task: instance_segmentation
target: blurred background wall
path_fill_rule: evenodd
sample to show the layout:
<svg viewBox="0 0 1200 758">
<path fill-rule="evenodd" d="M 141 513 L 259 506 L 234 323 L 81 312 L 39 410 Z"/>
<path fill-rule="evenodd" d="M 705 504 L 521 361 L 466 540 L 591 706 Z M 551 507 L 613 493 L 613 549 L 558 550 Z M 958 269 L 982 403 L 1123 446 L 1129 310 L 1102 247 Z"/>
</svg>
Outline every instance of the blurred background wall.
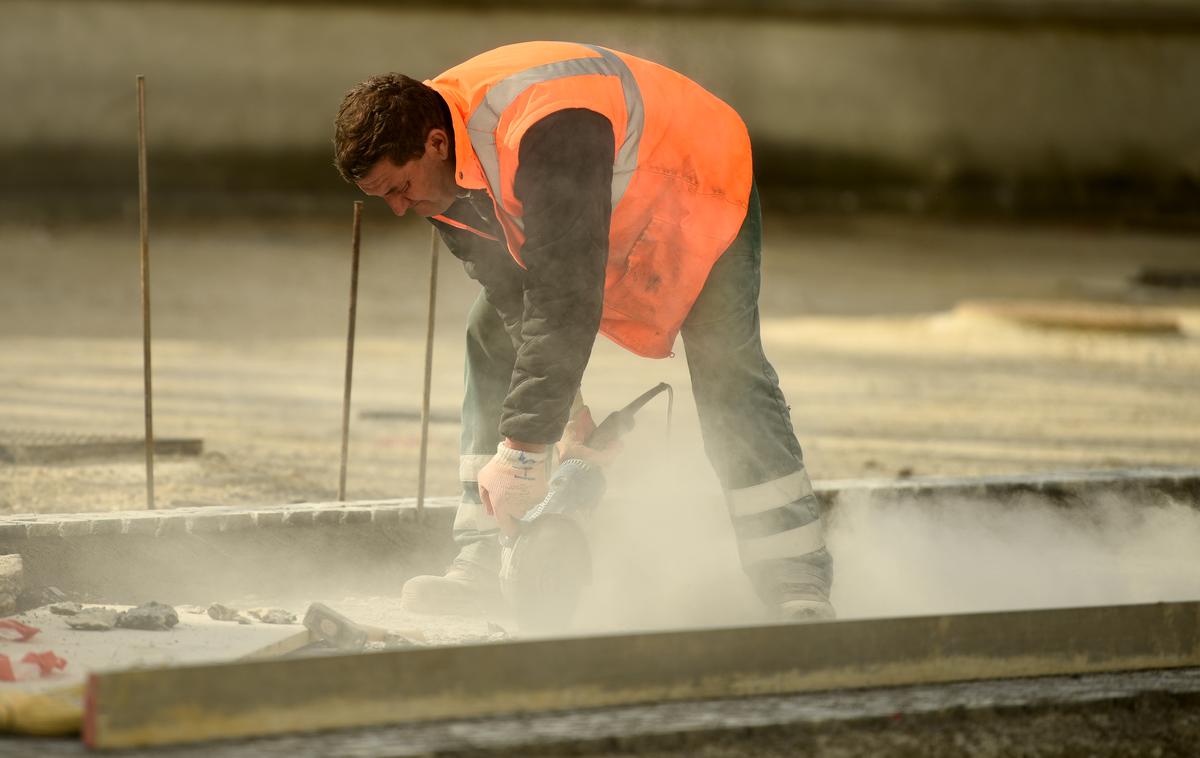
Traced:
<svg viewBox="0 0 1200 758">
<path fill-rule="evenodd" d="M 516 3 L 230 2 L 211 0 L 11 0 L 0 5 L 0 199 L 8 213 L 129 214 L 136 202 L 134 75 L 146 74 L 152 182 L 160 204 L 194 213 L 240 207 L 320 210 L 350 194 L 331 167 L 330 124 L 343 92 L 372 73 L 393 70 L 427 78 L 485 49 L 520 40 L 565 39 L 595 42 L 651 58 L 688 74 L 743 113 L 754 138 L 759 179 L 798 207 L 820 210 L 972 211 L 1006 213 L 1083 213 L 1191 217 L 1200 209 L 1200 8 L 1195 3 L 1055 0 L 920 0 L 817 2 L 738 2 L 734 0 L 620 0 L 592 6 L 565 0 Z"/>
</svg>

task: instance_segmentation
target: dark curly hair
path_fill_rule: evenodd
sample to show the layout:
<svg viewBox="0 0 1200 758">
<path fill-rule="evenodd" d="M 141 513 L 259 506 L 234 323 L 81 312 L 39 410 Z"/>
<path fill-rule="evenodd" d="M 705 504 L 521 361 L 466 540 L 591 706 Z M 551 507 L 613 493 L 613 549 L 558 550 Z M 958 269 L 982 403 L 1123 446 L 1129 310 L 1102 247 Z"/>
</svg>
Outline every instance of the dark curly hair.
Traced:
<svg viewBox="0 0 1200 758">
<path fill-rule="evenodd" d="M 450 144 L 453 151 L 453 133 L 449 108 L 443 98 L 432 88 L 405 75 L 390 73 L 370 78 L 351 89 L 344 98 L 335 121 L 335 166 L 345 181 L 352 182 L 362 178 L 380 159 L 386 157 L 401 165 L 422 155 L 429 132 L 435 128 L 441 128 L 451 135 Z"/>
</svg>

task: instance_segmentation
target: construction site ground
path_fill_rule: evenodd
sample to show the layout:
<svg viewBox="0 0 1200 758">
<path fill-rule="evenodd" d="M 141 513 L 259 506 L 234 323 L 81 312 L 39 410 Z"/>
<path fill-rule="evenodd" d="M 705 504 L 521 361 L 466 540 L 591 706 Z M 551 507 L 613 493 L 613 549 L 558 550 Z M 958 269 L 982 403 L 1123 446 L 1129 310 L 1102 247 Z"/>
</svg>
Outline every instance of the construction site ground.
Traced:
<svg viewBox="0 0 1200 758">
<path fill-rule="evenodd" d="M 1065 470 L 1197 466 L 1200 453 L 1200 291 L 1139 285 L 1139 271 L 1197 268 L 1198 236 L 1078 225 L 1001 225 L 887 217 L 794 217 L 774 212 L 767 217 L 762 306 L 763 342 L 780 378 L 815 480 L 1036 473 Z M 203 439 L 202 456 L 162 456 L 155 467 L 158 507 L 278 504 L 332 500 L 337 490 L 349 272 L 349 212 L 345 221 L 317 218 L 158 223 L 152 233 L 155 431 L 162 437 Z M 993 708 L 988 685 L 938 689 L 924 717 L 905 690 L 747 702 L 743 719 L 727 704 L 699 705 L 677 717 L 696 722 L 694 737 L 625 737 L 658 711 L 647 707 L 599 717 L 569 748 L 554 735 L 582 723 L 571 715 L 345 735 L 309 745 L 317 753 L 398 754 L 397 740 L 423 752 L 469 753 L 513 749 L 503 730 L 545 729 L 542 753 L 611 754 L 784 754 L 802 744 L 829 755 L 935 746 L 929 753 L 994 755 L 1031 746 L 1096 745 L 1096 718 L 1130 737 L 1107 743 L 1115 756 L 1159 744 L 1169 756 L 1195 737 L 1194 680 L 1147 673 L 1145 687 L 1118 677 L 1112 706 L 1098 715 L 1086 703 L 1109 699 L 1108 683 L 1074 694 L 1072 680 Z M 945 503 L 930 521 L 909 508 L 887 513 L 848 504 L 836 514 L 827 540 L 839 563 L 833 598 L 844 618 L 1197 598 L 1194 546 L 1200 523 L 1186 506 L 1137 517 L 1121 502 L 1083 518 L 1023 504 L 1001 516 L 986 503 Z M 141 344 L 136 223 L 29 223 L 0 225 L 0 438 L 140 436 L 143 428 Z M 621 550 L 596 552 L 597 582 L 580 615 L 580 632 L 762 622 L 763 612 L 740 573 L 715 477 L 705 463 L 681 344 L 666 361 L 637 359 L 600 338 L 583 384 L 586 399 L 601 416 L 661 380 L 678 388 L 670 440 L 660 402 L 648 406 L 610 477 L 614 500 L 644 500 L 606 514 Z M 364 225 L 348 497 L 359 500 L 412 496 L 416 491 L 430 235 L 426 224 L 369 214 Z M 44 464 L 0 462 L 0 513 L 112 511 L 145 507 L 144 461 L 136 454 Z M 464 319 L 478 288 L 444 249 L 441 257 L 429 450 L 429 493 L 455 493 Z M 420 625 L 430 644 L 488 641 L 496 631 L 481 621 L 423 619 L 398 611 L 397 599 L 348 588 L 339 596 L 211 597 L 203 601 L 285 605 L 298 612 L 307 600 L 324 600 L 361 622 L 394 627 Z M 1160 732 L 1145 732 L 1142 716 L 1149 709 L 1162 715 Z M 643 588 L 637 572 L 657 560 L 655 582 Z M 682 530 L 680 518 L 703 511 L 700 527 Z M 680 536 L 672 553 L 663 554 L 663 535 Z M 286 740 L 244 749 L 296 749 Z M 1033 311 L 995 301 L 1038 301 Z M 66 755 L 80 748 L 53 742 Z"/>
<path fill-rule="evenodd" d="M 765 348 L 780 377 L 814 479 L 1039 472 L 1051 470 L 1197 464 L 1200 452 L 1200 291 L 1141 286 L 1134 280 L 1142 268 L 1195 268 L 1200 236 L 1080 225 L 948 224 L 934 219 L 797 217 L 768 213 L 761 308 Z M 161 458 L 155 471 L 159 507 L 331 500 L 336 493 L 349 276 L 349 207 L 344 221 L 327 217 L 209 222 L 165 220 L 151 227 L 155 429 L 159 436 L 202 438 L 203 456 Z M 143 421 L 137 226 L 133 220 L 110 223 L 9 223 L 0 230 L 0 432 L 141 436 Z M 429 227 L 420 221 L 369 214 L 364 225 L 348 495 L 355 500 L 415 494 L 428 277 Z M 45 465 L 0 465 L 0 512 L 60 512 L 138 508 L 144 504 L 144 463 L 134 457 Z M 444 249 L 440 269 L 429 451 L 429 492 L 455 493 L 464 316 L 478 288 Z M 704 462 L 681 344 L 670 360 L 640 360 L 600 338 L 585 378 L 584 395 L 600 416 L 663 379 L 679 388 L 670 456 L 684 463 L 690 479 L 716 492 L 718 483 Z M 1177 333 L 1033 326 L 989 315 L 963 302 L 997 298 L 1129 304 L 1163 310 L 1181 326 Z M 657 435 L 662 412 L 650 406 L 640 424 Z"/>
</svg>

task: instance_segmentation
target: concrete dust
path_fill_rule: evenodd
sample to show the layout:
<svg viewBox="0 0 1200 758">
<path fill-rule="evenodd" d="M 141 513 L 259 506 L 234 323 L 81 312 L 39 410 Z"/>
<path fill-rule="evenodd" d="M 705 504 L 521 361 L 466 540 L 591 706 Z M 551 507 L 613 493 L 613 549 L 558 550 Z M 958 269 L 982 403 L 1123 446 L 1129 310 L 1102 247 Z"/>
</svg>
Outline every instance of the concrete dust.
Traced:
<svg viewBox="0 0 1200 758">
<path fill-rule="evenodd" d="M 832 599 L 840 619 L 926 615 L 1079 606 L 1200 600 L 1200 510 L 1168 500 L 1140 503 L 1099 496 L 1084 506 L 1062 507 L 1030 494 L 1011 499 L 923 499 L 919 504 L 879 502 L 879 496 L 851 494 L 842 496 L 826 522 L 826 541 L 836 563 Z M 696 451 L 673 464 L 651 432 L 637 432 L 609 473 L 610 491 L 592 519 L 593 582 L 584 595 L 572 632 L 591 633 L 751 624 L 770 619 L 741 569 L 734 537 L 715 476 Z M 647 471 L 647 460 L 663 463 L 657 474 Z"/>
<path fill-rule="evenodd" d="M 1059 508 L 1031 495 L 1009 501 L 949 499 L 897 504 L 868 501 L 865 497 L 846 496 L 841 499 L 827 528 L 827 541 L 834 556 L 836 575 L 832 599 L 842 619 L 1082 606 L 1200 600 L 1200 511 L 1178 503 L 1139 503 L 1100 498 L 1082 508 Z"/>
<path fill-rule="evenodd" d="M 598 508 L 591 525 L 594 580 L 581 601 L 574 631 L 593 633 L 748 624 L 766 619 L 766 613 L 741 569 L 735 543 L 716 476 L 702 457 L 673 453 L 663 443 L 660 429 L 645 429 L 658 423 L 647 421 L 626 442 L 626 449 L 607 473 L 609 492 Z"/>
</svg>

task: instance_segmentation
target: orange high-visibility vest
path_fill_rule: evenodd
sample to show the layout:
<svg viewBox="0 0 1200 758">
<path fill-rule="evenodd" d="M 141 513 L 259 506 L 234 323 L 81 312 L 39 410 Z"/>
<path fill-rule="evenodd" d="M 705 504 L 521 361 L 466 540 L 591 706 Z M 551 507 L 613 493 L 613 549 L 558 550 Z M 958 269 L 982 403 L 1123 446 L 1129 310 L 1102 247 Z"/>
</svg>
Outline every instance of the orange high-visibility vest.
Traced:
<svg viewBox="0 0 1200 758">
<path fill-rule="evenodd" d="M 668 357 L 678 332 L 714 264 L 735 237 L 745 217 L 752 180 L 750 141 L 744 123 L 731 107 L 684 76 L 652 62 L 597 46 L 556 42 L 526 42 L 503 47 L 479 55 L 425 83 L 444 96 L 451 114 L 455 137 L 457 185 L 486 191 L 491 196 L 511 254 L 520 265 L 524 239 L 522 203 L 513 195 L 521 139 L 531 126 L 557 110 L 582 108 L 601 113 L 612 123 L 615 141 L 611 219 L 601 332 L 621 346 L 646 357 Z"/>
</svg>

